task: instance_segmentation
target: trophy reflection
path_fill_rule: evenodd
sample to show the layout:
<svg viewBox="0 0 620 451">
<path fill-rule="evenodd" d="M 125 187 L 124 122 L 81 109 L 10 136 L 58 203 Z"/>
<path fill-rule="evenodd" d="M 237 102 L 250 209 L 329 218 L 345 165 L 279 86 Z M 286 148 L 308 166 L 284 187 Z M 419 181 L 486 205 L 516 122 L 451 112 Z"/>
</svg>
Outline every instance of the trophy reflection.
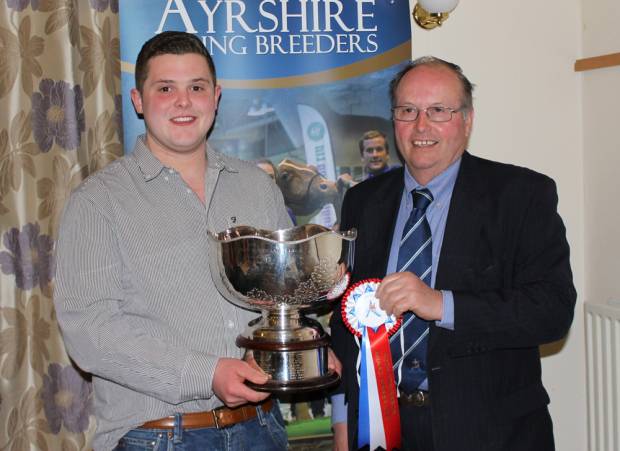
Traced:
<svg viewBox="0 0 620 451">
<path fill-rule="evenodd" d="M 353 245 L 357 234 L 355 229 L 339 232 L 314 223 L 283 230 L 269 231 L 246 226 L 235 227 L 211 236 L 214 248 L 211 271 L 218 290 L 230 301 L 242 307 L 261 311 L 261 316 L 250 322 L 247 328 L 236 340 L 237 346 L 245 348 L 258 364 L 271 378 L 265 385 L 249 384 L 254 390 L 276 392 L 302 392 L 326 388 L 336 383 L 340 377 L 327 367 L 329 338 L 318 321 L 304 316 L 303 311 L 317 307 L 343 294 L 347 287 L 354 253 Z"/>
</svg>

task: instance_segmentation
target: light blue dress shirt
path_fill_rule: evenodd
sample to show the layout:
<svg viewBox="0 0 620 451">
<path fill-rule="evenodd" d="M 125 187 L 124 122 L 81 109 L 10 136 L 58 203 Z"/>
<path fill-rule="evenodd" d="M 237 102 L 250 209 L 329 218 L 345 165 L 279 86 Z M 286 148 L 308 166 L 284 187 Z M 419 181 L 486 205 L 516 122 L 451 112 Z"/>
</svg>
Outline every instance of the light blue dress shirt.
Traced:
<svg viewBox="0 0 620 451">
<path fill-rule="evenodd" d="M 386 274 L 397 272 L 397 265 L 399 246 L 405 225 L 413 208 L 413 200 L 410 193 L 415 189 L 428 188 L 431 192 L 434 199 L 425 212 L 431 230 L 432 240 L 432 266 L 431 287 L 434 288 L 439 260 L 451 197 L 460 165 L 461 157 L 444 171 L 433 179 L 425 186 L 419 184 L 410 173 L 406 165 L 404 173 L 405 183 L 392 240 Z M 454 330 L 454 302 L 452 292 L 447 290 L 441 290 L 443 297 L 443 315 L 441 321 L 436 322 L 437 326 Z"/>
<path fill-rule="evenodd" d="M 434 199 L 425 212 L 431 230 L 432 240 L 432 268 L 431 287 L 434 288 L 449 207 L 461 160 L 460 157 L 440 174 L 431 180 L 427 186 L 420 185 L 410 173 L 406 165 L 404 171 L 405 187 L 402 193 L 400 205 L 392 240 L 386 274 L 395 273 L 397 264 L 399 245 L 405 225 L 413 208 L 413 200 L 410 194 L 413 189 L 429 188 Z M 438 327 L 454 330 L 454 302 L 453 293 L 448 290 L 441 290 L 443 301 L 443 310 L 442 319 L 435 322 Z M 344 394 L 332 396 L 332 424 L 346 422 L 347 416 L 346 407 L 344 403 Z M 428 390 L 428 380 L 424 380 L 419 388 L 424 390 Z"/>
</svg>

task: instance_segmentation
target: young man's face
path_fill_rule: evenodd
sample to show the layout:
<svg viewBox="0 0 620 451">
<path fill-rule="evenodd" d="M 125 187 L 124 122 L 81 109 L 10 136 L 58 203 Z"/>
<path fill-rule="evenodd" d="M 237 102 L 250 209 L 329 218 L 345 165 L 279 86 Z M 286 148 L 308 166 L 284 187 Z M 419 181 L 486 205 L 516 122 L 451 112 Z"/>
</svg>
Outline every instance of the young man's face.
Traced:
<svg viewBox="0 0 620 451">
<path fill-rule="evenodd" d="M 363 148 L 361 159 L 366 172 L 370 174 L 377 174 L 382 172 L 387 167 L 389 159 L 389 154 L 387 148 L 385 139 L 380 136 L 373 138 L 364 140 L 362 144 Z"/>
<path fill-rule="evenodd" d="M 215 86 L 212 74 L 204 57 L 198 54 L 189 53 L 180 55 L 166 54 L 154 57 L 148 61 L 148 75 L 143 85 L 142 94 L 133 88 L 131 95 L 134 106 L 137 112 L 143 115 L 146 127 L 146 139 L 148 147 L 155 155 L 162 154 L 170 155 L 187 154 L 198 151 L 203 152 L 207 133 L 213 124 L 221 92 L 219 86 Z"/>
</svg>

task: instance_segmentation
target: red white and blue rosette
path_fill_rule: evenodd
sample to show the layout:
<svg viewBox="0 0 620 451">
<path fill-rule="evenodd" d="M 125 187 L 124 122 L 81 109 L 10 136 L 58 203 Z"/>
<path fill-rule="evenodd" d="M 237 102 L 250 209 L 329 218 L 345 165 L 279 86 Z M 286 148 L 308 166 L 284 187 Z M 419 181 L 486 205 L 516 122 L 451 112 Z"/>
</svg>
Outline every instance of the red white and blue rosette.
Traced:
<svg viewBox="0 0 620 451">
<path fill-rule="evenodd" d="M 401 445 L 400 419 L 391 353 L 389 343 L 389 336 L 396 332 L 401 325 L 402 319 L 397 319 L 380 308 L 379 301 L 374 295 L 381 281 L 380 279 L 366 279 L 351 286 L 343 298 L 341 307 L 343 320 L 348 329 L 361 340 L 359 364 L 359 380 L 360 388 L 359 403 L 358 448 L 368 445 L 372 451 L 380 446 L 386 450 L 399 449 Z"/>
</svg>

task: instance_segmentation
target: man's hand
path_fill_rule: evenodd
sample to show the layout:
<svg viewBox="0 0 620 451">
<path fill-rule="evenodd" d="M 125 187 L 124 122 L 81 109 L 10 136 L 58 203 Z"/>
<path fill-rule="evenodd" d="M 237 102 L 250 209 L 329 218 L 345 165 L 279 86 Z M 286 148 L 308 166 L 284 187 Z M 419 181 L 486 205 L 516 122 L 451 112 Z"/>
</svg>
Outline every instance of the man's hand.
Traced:
<svg viewBox="0 0 620 451">
<path fill-rule="evenodd" d="M 441 320 L 443 312 L 443 298 L 441 292 L 431 288 L 411 272 L 407 272 L 394 273 L 387 276 L 383 279 L 376 293 L 376 297 L 380 300 L 380 307 L 388 313 L 398 317 L 402 316 L 407 311 L 411 311 L 417 316 L 425 320 Z"/>
<path fill-rule="evenodd" d="M 233 408 L 249 402 L 254 403 L 260 402 L 269 396 L 269 392 L 260 392 L 253 390 L 244 384 L 246 380 L 256 384 L 263 384 L 268 381 L 269 376 L 261 370 L 254 367 L 249 363 L 242 360 L 230 358 L 220 358 L 217 363 L 213 379 L 212 386 L 214 392 L 219 399 L 227 406 Z"/>
<path fill-rule="evenodd" d="M 333 433 L 333 451 L 348 451 L 347 422 L 340 422 L 332 425 Z"/>
<path fill-rule="evenodd" d="M 341 376 L 342 370 L 342 365 L 341 363 L 334 353 L 331 348 L 328 348 L 328 369 L 331 370 L 335 371 L 339 376 Z"/>
</svg>

